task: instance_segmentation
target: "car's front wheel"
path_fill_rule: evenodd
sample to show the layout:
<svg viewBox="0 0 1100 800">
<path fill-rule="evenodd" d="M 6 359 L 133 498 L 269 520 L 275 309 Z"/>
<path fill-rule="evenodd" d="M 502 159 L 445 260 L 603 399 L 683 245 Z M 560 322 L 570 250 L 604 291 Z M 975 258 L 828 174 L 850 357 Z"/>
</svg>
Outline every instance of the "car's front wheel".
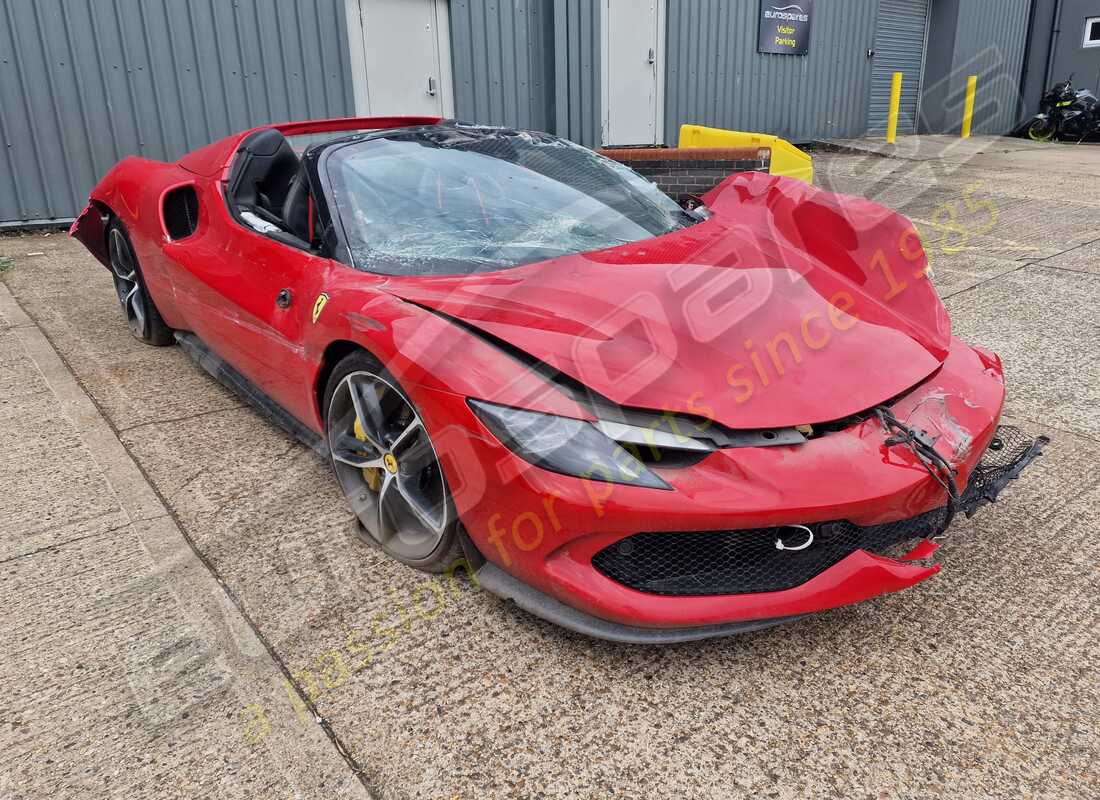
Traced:
<svg viewBox="0 0 1100 800">
<path fill-rule="evenodd" d="M 147 290 L 138 260 L 124 226 L 118 219 L 112 219 L 107 230 L 109 260 L 117 296 L 131 332 L 140 341 L 155 346 L 165 346 L 174 344 L 174 337 L 171 329 L 163 320 Z"/>
<path fill-rule="evenodd" d="M 324 399 L 326 435 L 335 474 L 356 516 L 359 535 L 405 564 L 429 572 L 442 572 L 452 565 L 461 552 L 457 529 L 457 516 L 436 451 L 416 409 L 394 378 L 368 353 L 361 351 L 351 354 L 338 364 L 328 381 Z"/>
</svg>

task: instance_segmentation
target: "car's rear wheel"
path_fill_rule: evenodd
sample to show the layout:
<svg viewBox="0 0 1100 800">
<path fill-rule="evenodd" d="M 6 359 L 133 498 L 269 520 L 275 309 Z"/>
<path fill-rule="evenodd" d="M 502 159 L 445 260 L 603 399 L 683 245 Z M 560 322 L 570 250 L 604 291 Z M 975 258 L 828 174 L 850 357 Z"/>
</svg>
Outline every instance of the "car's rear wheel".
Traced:
<svg viewBox="0 0 1100 800">
<path fill-rule="evenodd" d="M 174 343 L 173 331 L 166 325 L 149 294 L 135 253 L 125 228 L 119 220 L 113 219 L 109 224 L 107 233 L 109 260 L 117 296 L 131 333 L 141 341 L 154 346 L 166 346 Z"/>
<path fill-rule="evenodd" d="M 336 366 L 327 384 L 324 401 L 326 434 L 335 474 L 357 518 L 359 535 L 406 565 L 430 572 L 440 572 L 450 567 L 462 552 L 457 534 L 457 516 L 436 452 L 417 410 L 394 378 L 368 353 L 361 351 L 351 354 Z"/>
</svg>

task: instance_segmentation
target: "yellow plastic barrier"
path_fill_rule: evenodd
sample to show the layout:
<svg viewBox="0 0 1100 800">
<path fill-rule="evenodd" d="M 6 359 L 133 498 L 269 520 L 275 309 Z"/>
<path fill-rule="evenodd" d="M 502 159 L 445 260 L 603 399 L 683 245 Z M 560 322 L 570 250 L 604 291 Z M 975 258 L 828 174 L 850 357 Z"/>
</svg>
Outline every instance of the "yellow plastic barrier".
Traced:
<svg viewBox="0 0 1100 800">
<path fill-rule="evenodd" d="M 795 178 L 813 184 L 813 166 L 811 156 L 795 147 L 787 141 L 776 136 L 712 128 L 684 123 L 680 128 L 678 147 L 683 148 L 769 148 L 771 152 L 769 172 L 774 175 L 781 175 Z"/>
</svg>

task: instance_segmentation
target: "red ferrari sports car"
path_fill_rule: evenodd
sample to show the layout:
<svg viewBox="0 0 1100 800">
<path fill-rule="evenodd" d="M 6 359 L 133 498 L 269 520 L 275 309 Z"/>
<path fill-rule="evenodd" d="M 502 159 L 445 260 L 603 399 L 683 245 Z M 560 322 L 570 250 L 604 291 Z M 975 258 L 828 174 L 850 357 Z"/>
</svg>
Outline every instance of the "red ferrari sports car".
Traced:
<svg viewBox="0 0 1100 800">
<path fill-rule="evenodd" d="M 757 173 L 732 175 L 686 211 L 633 171 L 578 145 L 541 133 L 413 117 L 319 121 L 262 127 L 216 142 L 173 163 L 123 159 L 96 188 L 71 232 L 109 269 L 132 334 L 154 346 L 179 343 L 207 369 L 329 458 L 364 539 L 411 567 L 440 573 L 462 563 L 483 587 L 571 630 L 619 641 L 668 642 L 746 631 L 906 588 L 939 571 L 930 559 L 953 516 L 987 503 L 1039 453 L 1044 441 L 998 425 L 1004 397 L 1002 366 L 996 354 L 957 340 L 930 280 L 919 237 L 906 218 L 863 199 L 836 195 L 794 180 Z"/>
</svg>

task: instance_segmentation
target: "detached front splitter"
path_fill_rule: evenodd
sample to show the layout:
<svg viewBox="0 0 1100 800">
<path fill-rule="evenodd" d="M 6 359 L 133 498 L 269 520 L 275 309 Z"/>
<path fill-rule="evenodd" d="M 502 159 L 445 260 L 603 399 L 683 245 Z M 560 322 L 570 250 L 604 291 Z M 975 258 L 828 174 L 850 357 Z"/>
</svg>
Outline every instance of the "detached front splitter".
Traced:
<svg viewBox="0 0 1100 800">
<path fill-rule="evenodd" d="M 475 573 L 479 586 L 504 599 L 509 600 L 526 611 L 562 627 L 592 637 L 621 643 L 640 644 L 668 644 L 727 636 L 761 630 L 798 619 L 805 615 L 799 615 L 694 627 L 661 629 L 630 626 L 598 618 L 569 606 L 516 579 L 492 563 L 487 562 Z"/>
</svg>

